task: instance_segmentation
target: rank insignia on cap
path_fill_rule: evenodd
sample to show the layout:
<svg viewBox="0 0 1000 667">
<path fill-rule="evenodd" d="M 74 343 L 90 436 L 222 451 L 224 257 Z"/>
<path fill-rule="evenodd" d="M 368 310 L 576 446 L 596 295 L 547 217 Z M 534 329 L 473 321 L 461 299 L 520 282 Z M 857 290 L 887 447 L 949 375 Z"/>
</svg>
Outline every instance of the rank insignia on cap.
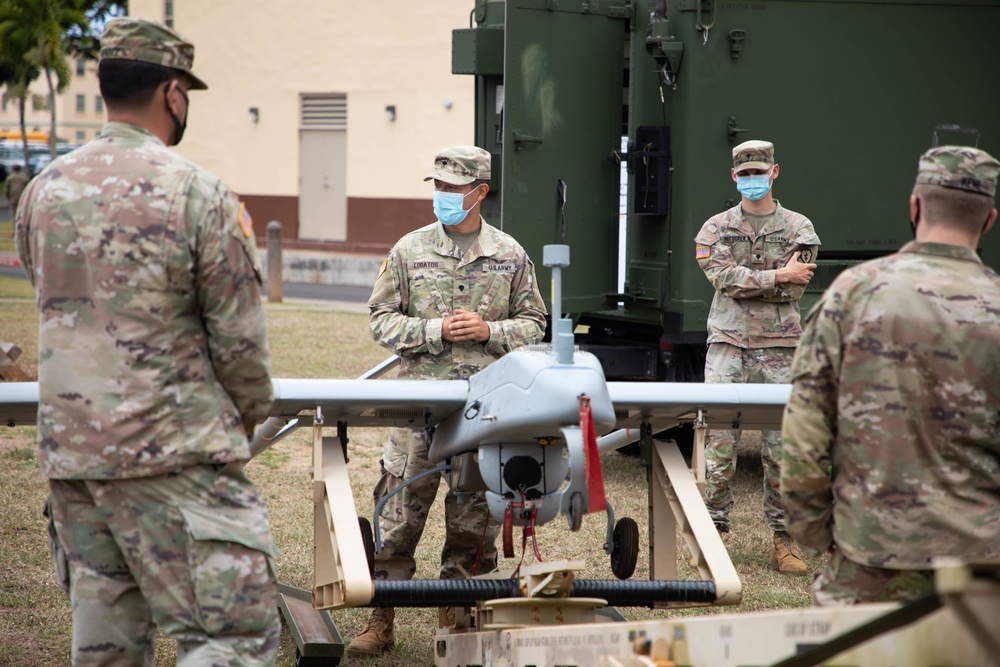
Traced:
<svg viewBox="0 0 1000 667">
<path fill-rule="evenodd" d="M 711 254 L 711 246 L 703 245 L 698 245 L 696 248 L 696 259 L 709 259 Z"/>
<path fill-rule="evenodd" d="M 252 219 L 246 208 L 246 204 L 241 201 L 239 210 L 238 219 L 241 228 L 246 238 L 250 238 L 253 234 L 253 226 Z"/>
</svg>

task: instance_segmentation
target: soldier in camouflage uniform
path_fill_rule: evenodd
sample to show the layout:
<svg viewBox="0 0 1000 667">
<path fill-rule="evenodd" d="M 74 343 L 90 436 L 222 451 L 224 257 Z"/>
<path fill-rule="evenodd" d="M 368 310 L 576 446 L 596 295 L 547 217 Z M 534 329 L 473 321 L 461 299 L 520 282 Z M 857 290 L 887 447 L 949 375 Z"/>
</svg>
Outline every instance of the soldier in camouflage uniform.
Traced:
<svg viewBox="0 0 1000 667">
<path fill-rule="evenodd" d="M 249 215 L 224 182 L 166 148 L 180 141 L 187 117 L 187 90 L 207 88 L 191 71 L 194 47 L 169 29 L 152 22 L 123 18 L 108 22 L 102 38 L 99 78 L 110 121 L 94 141 L 53 162 L 25 191 L 17 217 L 16 244 L 24 266 L 37 292 L 40 321 L 38 430 L 40 467 L 50 483 L 50 530 L 56 569 L 73 605 L 73 665 L 153 664 L 157 626 L 178 642 L 178 665 L 274 665 L 280 632 L 273 559 L 276 554 L 265 504 L 241 469 L 249 457 L 248 433 L 266 416 L 272 400 L 268 343 L 259 293 L 261 282 Z"/>
<path fill-rule="evenodd" d="M 442 150 L 435 157 L 433 172 L 424 179 L 434 181 L 434 211 L 438 220 L 402 237 L 388 255 L 378 276 L 369 302 L 371 331 L 375 340 L 401 357 L 398 378 L 464 380 L 515 348 L 540 341 L 546 325 L 546 311 L 536 283 L 533 263 L 515 239 L 484 222 L 480 215 L 480 203 L 489 191 L 490 153 L 473 146 L 459 146 Z M 439 486 L 440 473 L 412 484 L 387 502 L 379 516 L 383 547 L 375 562 L 375 578 L 411 579 L 415 572 L 414 552 Z M 478 495 L 461 504 L 450 490 L 445 495 L 446 537 L 442 552 L 440 577 L 447 580 L 495 570 L 497 561 L 496 539 L 499 526 L 490 524 L 486 499 Z M 374 492 L 376 502 L 414 476 L 435 467 L 429 460 L 423 430 L 391 429 L 382 462 L 384 470 Z M 382 652 L 393 643 L 393 609 L 375 609 L 365 630 L 349 644 L 348 655 L 374 655 Z"/>
<path fill-rule="evenodd" d="M 819 240 L 808 218 L 782 207 L 774 197 L 771 187 L 779 172 L 772 143 L 754 140 L 737 145 L 732 152 L 734 164 L 731 174 L 741 195 L 741 203 L 709 219 L 695 238 L 697 261 L 716 290 L 709 315 L 705 383 L 788 383 L 792 354 L 801 334 L 798 302 L 812 276 Z M 806 574 L 806 568 L 794 542 L 787 534 L 779 494 L 780 431 L 762 432 L 763 502 L 765 520 L 774 533 L 771 565 L 781 573 Z M 706 440 L 706 505 L 720 534 L 730 532 L 729 513 L 735 501 L 730 486 L 736 465 L 736 450 L 741 430 L 711 430 Z"/>
<path fill-rule="evenodd" d="M 17 208 L 22 195 L 30 180 L 30 178 L 23 170 L 21 165 L 15 164 L 12 168 L 12 173 L 7 177 L 4 187 L 5 193 L 11 212 L 12 219 L 16 219 Z"/>
<path fill-rule="evenodd" d="M 948 146 L 930 149 L 921 158 L 909 208 L 916 239 L 894 254 L 843 271 L 807 316 L 802 342 L 793 362 L 793 386 L 783 423 L 784 458 L 781 487 L 789 530 L 808 553 L 834 552 L 814 584 L 814 603 L 824 605 L 915 599 L 933 591 L 932 559 L 941 556 L 973 560 L 1000 557 L 1000 277 L 982 263 L 975 251 L 980 238 L 996 220 L 994 201 L 1000 162 L 975 148 Z"/>
</svg>

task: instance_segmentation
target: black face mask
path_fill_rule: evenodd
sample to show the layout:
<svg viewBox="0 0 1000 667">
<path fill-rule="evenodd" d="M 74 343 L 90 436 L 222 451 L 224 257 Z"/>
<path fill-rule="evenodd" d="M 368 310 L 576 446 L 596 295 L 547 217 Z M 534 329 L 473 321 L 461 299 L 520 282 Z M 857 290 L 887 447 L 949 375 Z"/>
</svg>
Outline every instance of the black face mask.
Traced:
<svg viewBox="0 0 1000 667">
<path fill-rule="evenodd" d="M 167 105 L 167 109 L 174 123 L 174 135 L 173 140 L 170 145 L 178 145 L 182 140 L 186 127 L 186 113 L 184 122 L 181 122 L 177 115 L 171 110 L 168 98 L 169 90 L 169 86 L 164 89 L 164 95 Z M 187 107 L 189 100 L 183 89 L 177 86 L 176 90 L 180 93 L 185 100 L 185 106 Z"/>
</svg>

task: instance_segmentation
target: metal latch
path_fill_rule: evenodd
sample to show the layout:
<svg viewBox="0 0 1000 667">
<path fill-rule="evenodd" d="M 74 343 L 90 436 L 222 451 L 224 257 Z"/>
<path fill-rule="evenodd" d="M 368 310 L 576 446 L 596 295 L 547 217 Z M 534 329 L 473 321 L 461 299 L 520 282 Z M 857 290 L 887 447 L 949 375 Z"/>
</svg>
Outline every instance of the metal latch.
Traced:
<svg viewBox="0 0 1000 667">
<path fill-rule="evenodd" d="M 730 55 L 733 62 L 738 61 L 742 47 L 742 43 L 746 37 L 746 31 L 741 29 L 734 29 L 729 31 L 730 41 Z"/>
</svg>

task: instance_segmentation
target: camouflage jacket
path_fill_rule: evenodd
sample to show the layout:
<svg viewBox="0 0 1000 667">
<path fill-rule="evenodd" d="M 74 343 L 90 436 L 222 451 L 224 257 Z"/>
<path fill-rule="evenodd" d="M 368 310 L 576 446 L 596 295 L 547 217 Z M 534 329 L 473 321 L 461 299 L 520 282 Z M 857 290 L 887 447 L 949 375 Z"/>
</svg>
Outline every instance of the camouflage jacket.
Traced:
<svg viewBox="0 0 1000 667">
<path fill-rule="evenodd" d="M 30 177 L 22 171 L 10 173 L 5 182 L 5 195 L 8 199 L 11 206 L 15 208 L 18 204 L 22 195 L 30 180 Z"/>
<path fill-rule="evenodd" d="M 889 569 L 926 569 L 935 555 L 974 558 L 1000 554 L 1000 277 L 970 250 L 959 246 L 912 242 L 893 255 L 859 265 L 841 274 L 806 318 L 805 332 L 792 366 L 793 390 L 784 416 L 781 488 L 788 530 L 807 551 L 822 552 L 834 541 L 851 561 Z"/>
<path fill-rule="evenodd" d="M 217 178 L 166 148 L 161 141 L 140 127 L 110 122 L 92 142 L 57 160 L 31 182 L 18 209 L 15 244 L 36 291 L 40 318 L 39 357 L 39 442 L 41 467 L 46 477 L 62 479 L 108 479 L 158 475 L 192 465 L 249 459 L 247 429 L 264 418 L 272 401 L 268 343 L 260 297 L 260 271 L 249 219 L 234 194 Z"/>
<path fill-rule="evenodd" d="M 466 379 L 511 350 L 541 340 L 546 324 L 546 311 L 537 286 L 533 263 L 518 243 L 510 236 L 483 222 L 479 236 L 464 257 L 460 257 L 457 246 L 446 235 L 440 223 L 435 222 L 401 237 L 389 254 L 377 279 L 369 302 L 371 331 L 375 340 L 401 357 L 399 378 Z M 490 325 L 490 341 L 451 343 L 442 338 L 442 321 L 457 309 L 476 313 Z"/>
<path fill-rule="evenodd" d="M 708 318 L 708 343 L 723 342 L 743 348 L 794 347 L 801 335 L 799 300 L 806 286 L 776 283 L 776 269 L 785 265 L 796 251 L 802 250 L 801 261 L 814 262 L 820 241 L 808 219 L 801 215 L 783 208 L 779 203 L 773 218 L 757 234 L 738 205 L 709 219 L 695 238 L 698 263 L 716 290 Z"/>
</svg>

